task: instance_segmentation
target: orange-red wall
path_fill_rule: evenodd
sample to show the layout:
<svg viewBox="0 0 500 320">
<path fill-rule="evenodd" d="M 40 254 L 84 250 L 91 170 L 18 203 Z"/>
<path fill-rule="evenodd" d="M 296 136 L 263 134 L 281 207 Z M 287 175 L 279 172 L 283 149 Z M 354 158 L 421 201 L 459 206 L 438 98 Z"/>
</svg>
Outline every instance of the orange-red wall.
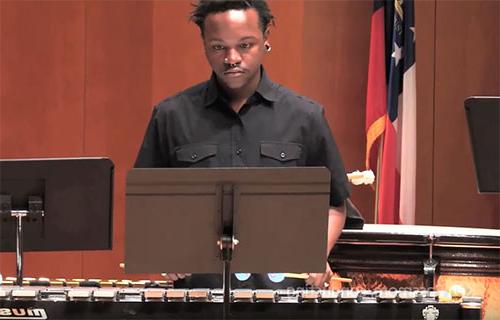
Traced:
<svg viewBox="0 0 500 320">
<path fill-rule="evenodd" d="M 123 259 L 125 174 L 132 166 L 154 103 L 192 84 L 207 79 L 211 71 L 205 61 L 197 28 L 187 20 L 191 1 L 9 1 L 0 1 L 0 158 L 84 156 L 108 156 L 115 162 L 114 249 L 110 252 L 26 253 L 25 275 L 56 277 L 127 278 L 118 265 Z M 416 1 L 418 132 L 417 223 L 499 228 L 500 196 L 477 195 L 462 102 L 469 95 L 500 95 L 500 30 L 500 3 L 496 1 Z M 273 79 L 323 104 L 348 171 L 364 168 L 364 114 L 371 8 L 371 1 L 276 1 L 269 1 L 278 22 L 271 35 L 272 50 L 264 64 Z M 373 221 L 374 192 L 369 186 L 353 187 L 353 199 L 369 223 Z M 0 273 L 14 275 L 13 254 L 0 254 Z"/>
</svg>

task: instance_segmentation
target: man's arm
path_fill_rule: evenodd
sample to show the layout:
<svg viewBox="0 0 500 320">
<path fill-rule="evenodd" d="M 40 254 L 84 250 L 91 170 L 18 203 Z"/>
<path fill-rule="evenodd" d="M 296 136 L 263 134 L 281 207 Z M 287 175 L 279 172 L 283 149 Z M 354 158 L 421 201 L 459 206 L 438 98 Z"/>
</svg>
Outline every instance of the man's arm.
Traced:
<svg viewBox="0 0 500 320">
<path fill-rule="evenodd" d="M 344 203 L 342 206 L 336 207 L 330 207 L 329 211 L 328 226 L 328 234 L 327 253 L 327 257 L 333 248 L 343 229 L 346 218 L 346 207 Z"/>
<path fill-rule="evenodd" d="M 333 248 L 343 229 L 346 217 L 346 207 L 344 203 L 343 205 L 336 207 L 330 207 L 328 214 L 328 235 L 327 246 L 326 259 Z M 306 283 L 315 287 L 324 288 L 324 283 L 328 283 L 329 280 L 332 275 L 332 272 L 328 263 L 326 260 L 325 273 L 311 273 L 306 281 Z"/>
</svg>

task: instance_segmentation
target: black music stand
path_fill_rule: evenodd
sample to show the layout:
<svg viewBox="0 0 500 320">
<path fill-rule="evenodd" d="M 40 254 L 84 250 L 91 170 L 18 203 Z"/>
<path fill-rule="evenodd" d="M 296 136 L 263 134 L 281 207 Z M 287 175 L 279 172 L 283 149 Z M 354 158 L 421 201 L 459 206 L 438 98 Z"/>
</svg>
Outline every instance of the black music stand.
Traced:
<svg viewBox="0 0 500 320">
<path fill-rule="evenodd" d="M 158 273 L 162 272 L 185 273 L 223 273 L 224 306 L 223 311 L 224 319 L 229 313 L 230 273 L 235 272 L 264 273 L 269 272 L 324 272 L 326 255 L 328 215 L 330 186 L 330 174 L 327 168 L 222 168 L 200 169 L 132 169 L 127 176 L 126 201 L 125 267 L 126 273 Z"/>
<path fill-rule="evenodd" d="M 464 103 L 468 125 L 470 138 L 473 154 L 477 185 L 479 193 L 500 193 L 500 97 L 486 96 L 476 96 L 467 98 Z"/>
<path fill-rule="evenodd" d="M 23 251 L 88 250 L 104 250 L 112 248 L 112 216 L 113 174 L 114 166 L 111 160 L 106 158 L 48 158 L 44 159 L 0 159 L 0 251 L 16 251 L 17 284 L 22 286 L 23 272 Z"/>
</svg>

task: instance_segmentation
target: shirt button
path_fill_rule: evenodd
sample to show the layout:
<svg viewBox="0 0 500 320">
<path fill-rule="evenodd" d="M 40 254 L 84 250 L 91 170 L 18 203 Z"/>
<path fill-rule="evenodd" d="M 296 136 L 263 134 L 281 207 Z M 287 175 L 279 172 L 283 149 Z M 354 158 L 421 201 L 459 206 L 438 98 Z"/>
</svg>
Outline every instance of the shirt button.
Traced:
<svg viewBox="0 0 500 320">
<path fill-rule="evenodd" d="M 194 160 L 198 157 L 197 153 L 192 153 L 191 158 L 193 160 Z"/>
<path fill-rule="evenodd" d="M 239 155 L 242 153 L 242 149 L 240 148 L 239 147 L 236 151 L 236 154 Z"/>
<path fill-rule="evenodd" d="M 283 150 L 280 154 L 280 156 L 283 160 L 286 156 L 286 154 Z"/>
</svg>

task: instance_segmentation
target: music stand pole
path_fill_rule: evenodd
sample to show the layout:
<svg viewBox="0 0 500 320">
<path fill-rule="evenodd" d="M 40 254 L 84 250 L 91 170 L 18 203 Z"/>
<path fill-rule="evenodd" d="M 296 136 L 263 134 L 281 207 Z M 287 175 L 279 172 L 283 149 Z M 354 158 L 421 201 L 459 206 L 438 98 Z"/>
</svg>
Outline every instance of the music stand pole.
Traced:
<svg viewBox="0 0 500 320">
<path fill-rule="evenodd" d="M 229 183 L 221 183 L 216 187 L 217 203 L 218 207 L 217 210 L 220 214 L 221 228 L 220 230 L 221 236 L 217 243 L 220 250 L 220 257 L 223 263 L 223 315 L 222 319 L 228 319 L 230 312 L 230 306 L 231 300 L 230 296 L 231 286 L 231 263 L 233 251 L 238 243 L 239 241 L 234 237 L 235 231 L 235 216 L 237 212 L 239 189 L 237 184 Z"/>
<path fill-rule="evenodd" d="M 221 251 L 221 255 L 223 262 L 223 315 L 222 319 L 226 319 L 229 315 L 230 309 L 230 301 L 231 279 L 231 265 L 232 253 L 234 246 L 238 244 L 238 240 L 228 236 L 224 234 L 218 242 Z"/>
<path fill-rule="evenodd" d="M 28 215 L 28 210 L 11 210 L 11 216 L 16 219 L 16 282 L 18 286 L 23 286 L 23 236 L 22 223 L 22 219 Z"/>
</svg>

